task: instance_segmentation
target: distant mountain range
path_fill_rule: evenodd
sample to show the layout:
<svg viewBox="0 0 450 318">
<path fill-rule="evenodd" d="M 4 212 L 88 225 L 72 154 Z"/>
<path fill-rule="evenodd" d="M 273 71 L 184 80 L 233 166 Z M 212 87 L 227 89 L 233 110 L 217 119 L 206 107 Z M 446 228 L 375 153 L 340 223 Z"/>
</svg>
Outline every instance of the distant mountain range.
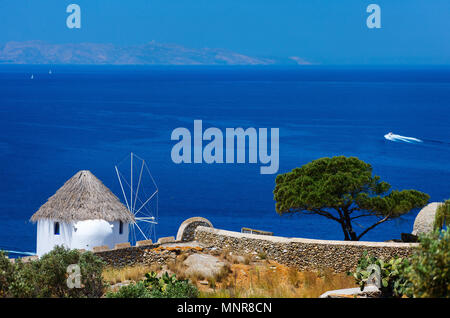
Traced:
<svg viewBox="0 0 450 318">
<path fill-rule="evenodd" d="M 67 44 L 52 44 L 41 41 L 28 41 L 24 42 L 9 42 L 0 46 L 0 64 L 80 64 L 103 65 L 278 65 L 289 64 L 306 65 L 310 63 L 299 57 L 275 58 L 253 57 L 223 49 L 206 48 L 198 49 L 187 48 L 180 45 L 158 43 L 154 41 L 142 45 L 124 46 L 119 46 L 111 44 L 89 43 Z"/>
</svg>

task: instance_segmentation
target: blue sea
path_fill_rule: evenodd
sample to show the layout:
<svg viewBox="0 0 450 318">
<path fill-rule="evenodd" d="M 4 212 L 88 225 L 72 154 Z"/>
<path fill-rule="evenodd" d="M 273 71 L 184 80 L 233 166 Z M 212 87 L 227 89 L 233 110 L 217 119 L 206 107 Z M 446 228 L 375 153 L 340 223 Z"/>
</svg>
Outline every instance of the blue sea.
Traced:
<svg viewBox="0 0 450 318">
<path fill-rule="evenodd" d="M 372 165 L 374 172 L 397 189 L 416 189 L 429 193 L 432 202 L 450 198 L 450 68 L 362 67 L 188 67 L 30 66 L 0 66 L 0 249 L 35 252 L 36 228 L 29 220 L 32 214 L 74 174 L 81 169 L 90 170 L 121 199 L 122 195 L 113 166 L 132 151 L 146 160 L 159 188 L 159 223 L 156 228 L 156 237 L 176 235 L 180 223 L 189 217 L 202 216 L 207 218 L 218 228 L 239 231 L 243 227 L 272 231 L 278 236 L 330 239 L 343 239 L 339 224 L 322 217 L 306 215 L 278 216 L 272 194 L 276 175 L 260 175 L 260 164 L 174 164 L 171 159 L 171 150 L 175 142 L 170 139 L 173 128 L 184 127 L 192 130 L 194 119 L 202 119 L 204 128 L 217 127 L 224 131 L 228 127 L 280 128 L 280 174 L 318 158 L 337 155 L 356 156 Z M 362 240 L 382 241 L 400 237 L 401 232 L 411 232 L 417 211 L 413 211 L 403 217 L 381 225 L 368 233 Z M 392 142 L 382 137 L 390 131 L 400 135 L 421 139 L 423 143 Z M 359 225 L 364 226 L 375 220 L 367 220 Z"/>
</svg>

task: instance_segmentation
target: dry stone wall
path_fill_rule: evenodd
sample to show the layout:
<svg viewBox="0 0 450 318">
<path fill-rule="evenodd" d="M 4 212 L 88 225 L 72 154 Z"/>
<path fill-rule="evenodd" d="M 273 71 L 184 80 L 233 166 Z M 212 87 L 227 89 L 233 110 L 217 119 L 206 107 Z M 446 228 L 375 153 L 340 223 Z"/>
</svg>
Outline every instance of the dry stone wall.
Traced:
<svg viewBox="0 0 450 318">
<path fill-rule="evenodd" d="M 305 239 L 299 238 L 287 238 L 272 236 L 266 236 L 228 231 L 199 226 L 201 227 L 196 227 L 195 236 L 196 241 L 210 247 L 217 246 L 225 249 L 229 249 L 234 252 L 244 254 L 263 254 L 269 259 L 275 260 L 281 264 L 298 268 L 300 270 L 315 270 L 329 268 L 336 272 L 345 272 L 355 268 L 358 260 L 365 249 L 370 254 L 384 259 L 388 259 L 395 256 L 405 257 L 410 255 L 418 243 L 400 243 L 366 242 L 338 241 Z"/>
<path fill-rule="evenodd" d="M 157 264 L 162 265 L 166 263 L 170 260 L 174 260 L 176 257 L 176 252 L 164 249 L 160 249 L 161 244 L 151 244 L 153 245 L 141 246 L 134 246 L 125 248 L 106 250 L 95 252 L 93 253 L 98 256 L 110 266 L 115 267 L 119 267 L 139 265 L 148 265 Z"/>
<path fill-rule="evenodd" d="M 187 220 L 181 224 L 175 242 L 174 237 L 162 238 L 155 244 L 150 241 L 141 241 L 133 247 L 123 245 L 111 250 L 104 247 L 94 248 L 94 253 L 103 259 L 108 265 L 116 267 L 130 266 L 140 264 L 150 265 L 155 264 L 163 265 L 170 261 L 175 260 L 177 255 L 181 251 L 177 246 L 177 242 L 182 246 L 185 242 L 195 240 L 194 247 L 198 244 L 204 247 L 204 251 L 212 250 L 228 249 L 234 253 L 240 255 L 251 254 L 265 256 L 282 264 L 295 267 L 301 270 L 314 270 L 330 268 L 336 272 L 344 272 L 355 268 L 358 260 L 365 250 L 372 255 L 386 259 L 396 256 L 404 257 L 410 255 L 418 244 L 412 243 L 360 242 L 320 240 L 297 238 L 289 238 L 243 233 L 214 229 L 208 220 L 196 217 Z M 191 252 L 195 253 L 194 248 Z"/>
</svg>

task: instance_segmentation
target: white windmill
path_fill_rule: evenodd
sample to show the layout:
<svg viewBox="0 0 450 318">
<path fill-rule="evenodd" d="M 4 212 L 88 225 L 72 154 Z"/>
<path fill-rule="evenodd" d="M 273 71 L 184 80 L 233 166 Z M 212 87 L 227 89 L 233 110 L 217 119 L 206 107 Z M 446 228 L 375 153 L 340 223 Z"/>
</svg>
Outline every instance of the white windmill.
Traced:
<svg viewBox="0 0 450 318">
<path fill-rule="evenodd" d="M 144 159 L 132 153 L 115 166 L 115 169 L 126 206 L 130 213 L 134 215 L 135 221 L 130 223 L 129 240 L 133 246 L 137 241 L 142 240 L 156 239 L 155 226 L 158 221 L 158 188 L 154 179 Z"/>
</svg>

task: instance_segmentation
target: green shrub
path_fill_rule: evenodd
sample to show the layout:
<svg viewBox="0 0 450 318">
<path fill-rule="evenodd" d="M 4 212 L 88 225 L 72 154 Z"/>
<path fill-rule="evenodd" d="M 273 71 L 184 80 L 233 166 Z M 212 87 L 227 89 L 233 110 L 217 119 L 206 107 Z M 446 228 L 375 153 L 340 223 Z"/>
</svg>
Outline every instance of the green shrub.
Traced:
<svg viewBox="0 0 450 318">
<path fill-rule="evenodd" d="M 450 221 L 450 200 L 446 200 L 444 203 L 439 205 L 436 211 L 434 224 L 435 230 L 439 230 L 443 228 L 445 226 L 449 225 Z"/>
<path fill-rule="evenodd" d="M 159 298 L 194 298 L 198 297 L 198 289 L 191 283 L 187 280 L 183 280 L 177 279 L 175 274 L 170 276 L 166 271 L 159 279 L 156 274 L 157 273 L 152 272 L 146 274 L 146 279 L 144 282 L 151 291 L 152 297 Z"/>
<path fill-rule="evenodd" d="M 420 244 L 419 248 L 411 258 L 411 265 L 405 274 L 407 278 L 411 283 L 407 291 L 415 297 L 450 297 L 450 232 L 448 226 L 446 230 L 436 231 L 434 233 L 420 237 Z"/>
<path fill-rule="evenodd" d="M 355 272 L 349 274 L 353 275 L 357 283 L 361 288 L 361 290 L 367 285 L 374 282 L 369 282 L 369 278 L 377 271 L 370 265 L 376 265 L 380 270 L 380 289 L 385 296 L 394 296 L 399 297 L 407 293 L 410 282 L 405 278 L 403 274 L 409 265 L 408 259 L 398 258 L 392 258 L 388 262 L 376 257 L 368 255 L 367 251 L 364 251 L 363 255 L 359 260 Z"/>
<path fill-rule="evenodd" d="M 6 252 L 0 251 L 0 297 L 6 297 L 8 294 L 8 289 L 11 283 L 13 278 L 14 266 L 10 261 L 5 253 Z"/>
<path fill-rule="evenodd" d="M 419 239 L 420 244 L 417 250 L 408 259 L 394 258 L 386 262 L 373 256 L 369 256 L 364 252 L 363 257 L 358 261 L 358 265 L 356 271 L 352 273 L 356 281 L 362 288 L 369 283 L 368 280 L 374 270 L 368 270 L 369 266 L 373 264 L 379 266 L 381 277 L 381 290 L 385 296 L 401 296 L 405 295 L 409 297 L 450 297 L 450 232 L 448 228 L 441 231 L 438 230 L 431 234 L 421 236 Z"/>
<path fill-rule="evenodd" d="M 120 287 L 118 291 L 116 292 L 108 292 L 106 295 L 107 298 L 151 298 L 152 296 L 150 292 L 146 286 L 145 286 L 144 282 L 140 281 L 138 283 Z"/>
<path fill-rule="evenodd" d="M 197 298 L 199 293 L 197 288 L 187 280 L 178 280 L 174 274 L 169 276 L 167 272 L 160 277 L 159 278 L 155 272 L 146 273 L 146 279 L 140 282 L 121 287 L 117 292 L 111 292 L 107 293 L 106 297 L 111 298 Z"/>
<path fill-rule="evenodd" d="M 38 297 L 99 297 L 103 294 L 104 284 L 102 276 L 102 272 L 104 264 L 102 260 L 90 252 L 81 253 L 77 250 L 71 250 L 57 246 L 50 252 L 41 257 L 38 261 L 33 264 L 37 270 L 36 277 L 36 283 L 39 288 Z M 81 273 L 81 288 L 68 288 L 67 281 L 68 276 L 67 269 L 70 264 L 79 264 Z"/>
<path fill-rule="evenodd" d="M 40 284 L 38 284 L 37 275 L 39 272 L 39 267 L 36 260 L 29 263 L 23 263 L 20 259 L 16 259 L 13 270 L 10 283 L 8 289 L 7 296 L 17 298 L 24 298 L 39 297 L 40 293 Z"/>
<path fill-rule="evenodd" d="M 0 266 L 3 270 L 0 274 L 0 289 L 4 297 L 98 297 L 102 296 L 105 285 L 102 276 L 102 272 L 104 264 L 102 260 L 90 252 L 81 253 L 77 250 L 71 250 L 57 246 L 50 252 L 46 254 L 37 260 L 24 263 L 19 259 L 10 267 L 4 261 L 5 257 L 0 257 Z M 67 280 L 69 276 L 67 272 L 68 266 L 76 263 L 80 267 L 81 281 L 81 288 L 69 288 L 67 284 Z M 2 279 L 2 272 L 7 272 L 6 276 L 7 280 Z"/>
</svg>

